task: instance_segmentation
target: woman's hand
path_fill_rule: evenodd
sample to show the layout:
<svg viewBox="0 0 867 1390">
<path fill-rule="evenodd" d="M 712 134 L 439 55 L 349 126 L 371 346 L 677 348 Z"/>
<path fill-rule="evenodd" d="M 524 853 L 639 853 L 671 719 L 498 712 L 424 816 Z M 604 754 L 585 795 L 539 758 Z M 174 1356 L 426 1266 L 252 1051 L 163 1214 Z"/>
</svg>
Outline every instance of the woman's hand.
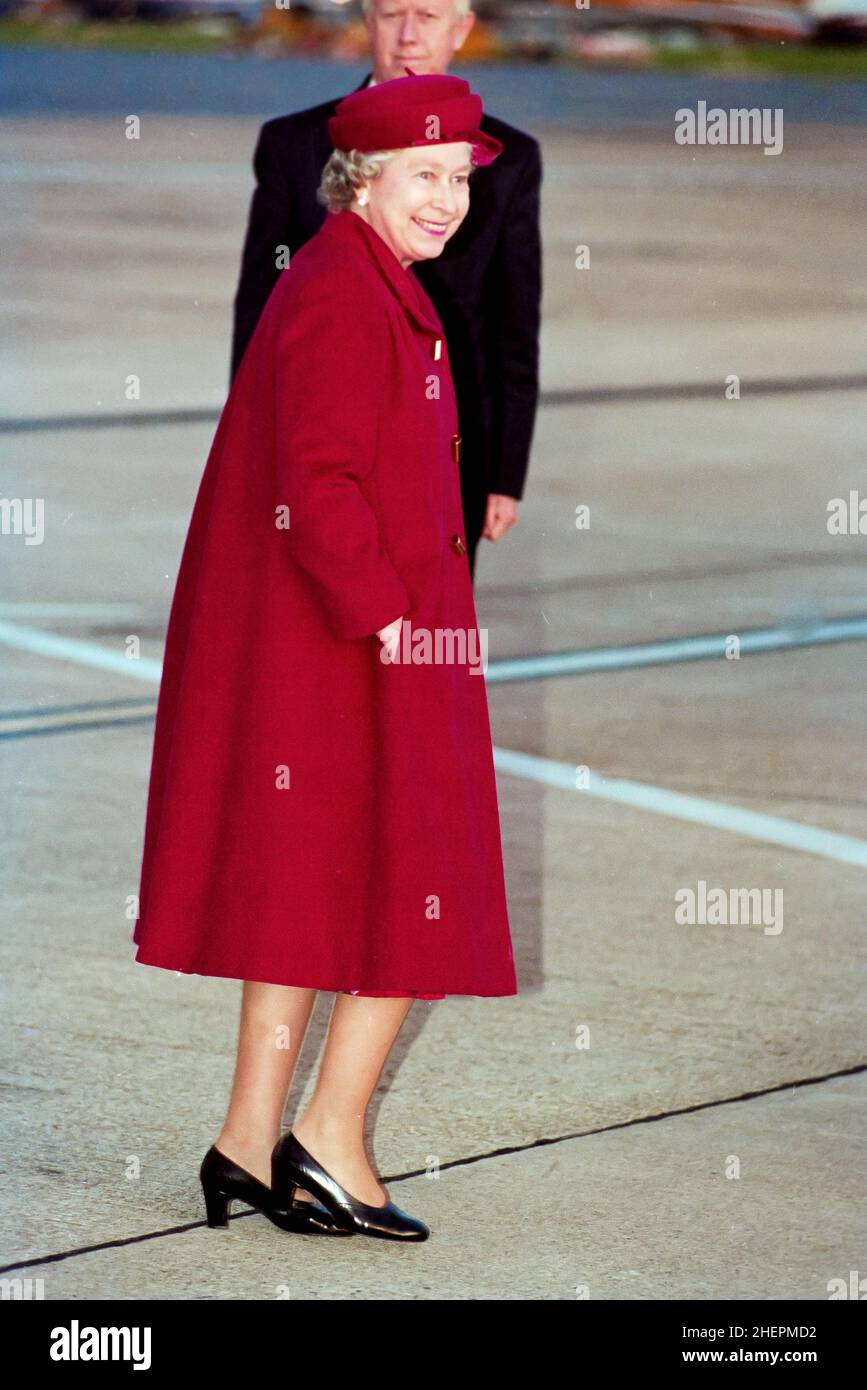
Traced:
<svg viewBox="0 0 867 1390">
<path fill-rule="evenodd" d="M 393 662 L 398 653 L 403 619 L 403 615 L 376 633 L 381 642 L 380 659 L 386 664 Z"/>
</svg>

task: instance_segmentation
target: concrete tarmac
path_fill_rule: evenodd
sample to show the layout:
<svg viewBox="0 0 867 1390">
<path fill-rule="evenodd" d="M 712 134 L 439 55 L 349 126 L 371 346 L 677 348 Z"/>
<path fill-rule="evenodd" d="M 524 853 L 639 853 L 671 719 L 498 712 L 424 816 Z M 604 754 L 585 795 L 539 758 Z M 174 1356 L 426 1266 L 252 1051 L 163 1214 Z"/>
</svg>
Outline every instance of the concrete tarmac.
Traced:
<svg viewBox="0 0 867 1390">
<path fill-rule="evenodd" d="M 782 157 L 736 148 L 683 149 L 661 131 L 539 129 L 545 155 L 543 399 L 520 524 L 496 546 L 482 541 L 475 592 L 491 660 L 614 646 L 626 656 L 624 669 L 488 684 L 495 745 L 528 758 L 498 779 L 519 996 L 414 1005 L 384 1071 L 370 1114 L 370 1150 L 393 1199 L 432 1227 L 424 1245 L 290 1236 L 240 1207 L 227 1232 L 206 1229 L 197 1166 L 220 1128 L 233 1068 L 239 985 L 136 965 L 126 901 L 137 889 L 158 666 L 181 545 L 228 379 L 230 311 L 250 190 L 254 118 L 148 117 L 138 143 L 102 117 L 7 120 L 0 150 L 9 243 L 0 278 L 10 329 L 2 350 L 3 496 L 45 499 L 45 541 L 2 535 L 0 728 L 5 864 L 3 1154 L 3 1273 L 41 1280 L 45 1299 L 827 1300 L 830 1282 L 864 1268 L 864 949 L 867 757 L 864 640 L 785 642 L 785 634 L 867 615 L 864 534 L 828 534 L 828 503 L 864 486 L 865 311 L 863 129 L 802 125 L 789 129 Z M 641 666 L 642 643 L 779 629 L 778 650 Z M 777 912 L 747 921 L 679 923 L 677 895 L 699 887 L 760 891 Z M 287 1127 L 310 1091 L 331 997 L 320 996 L 285 1116 Z M 702 818 L 719 806 L 736 808 L 733 830 Z M 590 268 L 575 268 L 576 246 L 589 246 Z M 141 660 L 125 659 L 128 638 L 139 638 Z M 781 844 L 769 817 L 795 828 Z"/>
</svg>

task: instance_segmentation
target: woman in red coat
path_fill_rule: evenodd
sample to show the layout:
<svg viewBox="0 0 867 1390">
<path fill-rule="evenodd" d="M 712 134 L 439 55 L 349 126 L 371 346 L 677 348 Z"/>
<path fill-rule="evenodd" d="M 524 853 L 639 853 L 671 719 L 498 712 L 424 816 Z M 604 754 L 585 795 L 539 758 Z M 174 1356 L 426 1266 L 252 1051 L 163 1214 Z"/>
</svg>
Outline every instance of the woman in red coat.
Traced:
<svg viewBox="0 0 867 1390">
<path fill-rule="evenodd" d="M 362 1122 L 377 1079 L 413 998 L 516 995 L 481 644 L 463 535 L 456 403 L 442 327 L 410 265 L 439 253 L 467 215 L 472 164 L 490 162 L 503 147 L 478 129 L 482 104 L 457 77 L 411 75 L 351 94 L 328 125 L 334 148 L 319 194 L 332 213 L 278 281 L 246 353 L 221 416 L 190 521 L 170 615 L 155 731 L 135 940 L 138 961 L 174 971 L 244 980 L 235 1078 L 226 1122 L 200 1168 L 209 1225 L 224 1225 L 234 1197 L 258 1207 L 286 1230 L 426 1239 L 429 1228 L 390 1203 L 365 1156 Z M 314 1096 L 293 1131 L 279 1138 L 285 1100 L 318 989 L 337 993 Z"/>
</svg>

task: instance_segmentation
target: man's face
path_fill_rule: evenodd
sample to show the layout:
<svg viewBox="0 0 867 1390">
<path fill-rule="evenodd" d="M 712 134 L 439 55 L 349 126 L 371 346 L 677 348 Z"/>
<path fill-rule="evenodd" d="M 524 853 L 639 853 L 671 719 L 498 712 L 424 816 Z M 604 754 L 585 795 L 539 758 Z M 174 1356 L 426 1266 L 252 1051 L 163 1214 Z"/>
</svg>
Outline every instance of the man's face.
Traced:
<svg viewBox="0 0 867 1390">
<path fill-rule="evenodd" d="M 462 45 L 474 23 L 475 16 L 471 10 L 461 18 L 457 13 L 455 0 L 372 0 L 371 10 L 364 18 L 370 40 L 374 79 L 379 82 L 406 76 L 405 67 L 410 67 L 417 75 L 445 73 L 454 54 Z"/>
</svg>

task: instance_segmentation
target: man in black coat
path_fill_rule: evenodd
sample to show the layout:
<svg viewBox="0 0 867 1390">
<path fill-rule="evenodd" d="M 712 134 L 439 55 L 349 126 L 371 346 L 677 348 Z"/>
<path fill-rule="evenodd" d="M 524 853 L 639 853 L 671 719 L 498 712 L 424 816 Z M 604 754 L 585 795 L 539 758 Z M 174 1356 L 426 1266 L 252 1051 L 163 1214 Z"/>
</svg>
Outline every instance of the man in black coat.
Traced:
<svg viewBox="0 0 867 1390">
<path fill-rule="evenodd" d="M 465 220 L 438 257 L 415 263 L 412 269 L 434 303 L 443 325 L 455 384 L 461 439 L 460 479 L 470 571 L 473 575 L 479 537 L 497 540 L 517 521 L 517 503 L 523 495 L 538 396 L 538 345 L 541 291 L 540 190 L 542 171 L 539 143 L 529 134 L 486 114 L 480 127 L 501 141 L 504 151 L 491 165 L 475 168 L 470 177 L 470 209 Z M 327 213 L 315 197 L 331 148 L 326 125 L 340 97 L 315 107 L 266 122 L 261 128 L 254 157 L 256 179 L 235 302 L 231 369 L 233 377 L 281 270 L 297 250 L 318 231 Z M 363 0 L 374 68 L 357 88 L 412 73 L 444 72 L 475 21 L 468 0 Z"/>
</svg>

